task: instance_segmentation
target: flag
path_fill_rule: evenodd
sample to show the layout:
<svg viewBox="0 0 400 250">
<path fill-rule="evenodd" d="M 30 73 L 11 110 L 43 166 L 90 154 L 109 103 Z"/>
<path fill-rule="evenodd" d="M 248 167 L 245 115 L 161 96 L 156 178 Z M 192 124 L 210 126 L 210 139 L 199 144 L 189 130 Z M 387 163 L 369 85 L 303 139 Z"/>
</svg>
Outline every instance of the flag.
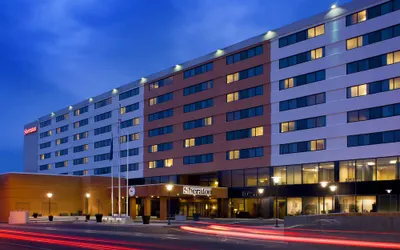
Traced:
<svg viewBox="0 0 400 250">
<path fill-rule="evenodd" d="M 112 134 L 110 149 L 110 161 L 114 160 L 113 159 L 113 136 Z"/>
</svg>

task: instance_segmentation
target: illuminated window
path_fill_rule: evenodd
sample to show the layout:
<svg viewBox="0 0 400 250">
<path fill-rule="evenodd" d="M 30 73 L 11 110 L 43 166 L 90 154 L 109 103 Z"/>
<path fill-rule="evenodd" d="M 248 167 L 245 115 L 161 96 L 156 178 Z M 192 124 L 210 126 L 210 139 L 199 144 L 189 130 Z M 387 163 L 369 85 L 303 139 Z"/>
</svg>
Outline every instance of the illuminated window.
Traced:
<svg viewBox="0 0 400 250">
<path fill-rule="evenodd" d="M 190 147 L 196 146 L 195 145 L 195 139 L 193 138 L 189 138 L 191 139 L 185 139 L 185 143 L 184 144 L 185 148 Z"/>
<path fill-rule="evenodd" d="M 64 161 L 64 166 L 67 167 L 68 165 L 68 161 Z"/>
<path fill-rule="evenodd" d="M 232 82 L 238 81 L 239 79 L 239 74 L 238 72 L 233 74 L 227 75 L 227 82 L 228 84 Z"/>
<path fill-rule="evenodd" d="M 239 93 L 237 92 L 233 92 L 235 93 L 228 94 L 227 97 L 227 103 L 231 102 L 236 101 L 239 99 Z"/>
<path fill-rule="evenodd" d="M 239 159 L 240 155 L 240 151 L 238 150 L 232 150 L 234 151 L 229 151 L 229 160 L 238 159 Z"/>
<path fill-rule="evenodd" d="M 212 125 L 212 117 L 206 117 L 208 118 L 204 118 L 204 122 L 205 126 L 206 126 Z"/>
<path fill-rule="evenodd" d="M 56 141 L 56 145 L 60 145 L 61 142 L 60 139 L 57 139 Z"/>
<path fill-rule="evenodd" d="M 127 136 L 121 136 L 120 139 L 120 143 L 126 143 L 127 141 Z"/>
<path fill-rule="evenodd" d="M 290 88 L 294 87 L 294 78 L 288 78 L 290 79 L 285 79 L 284 82 L 285 90 L 286 88 Z"/>
<path fill-rule="evenodd" d="M 361 84 L 363 85 L 354 86 L 350 88 L 350 97 L 353 97 L 364 96 L 368 94 L 367 91 L 367 84 Z"/>
<path fill-rule="evenodd" d="M 324 150 L 325 148 L 325 140 L 317 140 L 317 150 Z"/>
<path fill-rule="evenodd" d="M 151 106 L 157 104 L 157 98 L 153 98 L 149 99 L 149 105 Z"/>
<path fill-rule="evenodd" d="M 256 127 L 251 129 L 251 133 L 252 137 L 256 137 L 264 135 L 263 134 L 263 127 Z"/>
<path fill-rule="evenodd" d="M 156 162 L 155 161 L 151 161 L 150 163 L 149 161 L 149 168 L 152 168 L 150 169 L 155 168 L 156 164 Z"/>
<path fill-rule="evenodd" d="M 84 150 L 87 151 L 89 149 L 87 144 L 85 145 L 84 146 Z"/>
<path fill-rule="evenodd" d="M 324 24 L 322 25 L 308 29 L 308 38 L 312 38 L 324 34 L 325 30 L 324 28 Z"/>
<path fill-rule="evenodd" d="M 400 77 L 392 79 L 390 79 L 390 90 L 399 89 L 400 87 Z"/>
<path fill-rule="evenodd" d="M 318 59 L 323 57 L 323 49 L 321 48 L 317 48 L 319 49 L 312 50 L 311 53 L 311 59 L 313 60 Z"/>
<path fill-rule="evenodd" d="M 154 82 L 156 83 L 151 83 L 150 85 L 150 89 L 155 89 L 159 88 L 158 82 Z"/>
<path fill-rule="evenodd" d="M 84 170 L 83 173 L 83 175 L 88 175 L 88 170 Z"/>
<path fill-rule="evenodd" d="M 158 145 L 152 145 L 151 148 L 151 152 L 158 152 Z"/>
<path fill-rule="evenodd" d="M 136 134 L 129 135 L 131 136 L 130 140 L 132 141 L 137 140 L 139 140 L 139 133 L 134 133 Z"/>
<path fill-rule="evenodd" d="M 359 23 L 367 20 L 367 11 L 365 10 L 362 11 L 357 13 L 357 22 Z"/>
<path fill-rule="evenodd" d="M 125 114 L 126 112 L 126 107 L 121 107 L 120 110 L 120 114 Z"/>
<path fill-rule="evenodd" d="M 363 37 L 361 36 L 358 37 L 350 39 L 347 40 L 347 50 L 349 50 L 357 48 L 362 46 L 363 44 Z"/>
<path fill-rule="evenodd" d="M 173 159 L 166 159 L 164 162 L 165 167 L 169 167 L 173 166 Z"/>
<path fill-rule="evenodd" d="M 287 122 L 283 122 L 282 124 L 281 122 L 281 131 L 282 133 L 287 132 L 289 131 L 288 124 Z"/>
<path fill-rule="evenodd" d="M 388 65 L 400 62 L 400 51 L 396 51 L 398 52 L 388 53 L 387 56 L 387 63 Z"/>
</svg>

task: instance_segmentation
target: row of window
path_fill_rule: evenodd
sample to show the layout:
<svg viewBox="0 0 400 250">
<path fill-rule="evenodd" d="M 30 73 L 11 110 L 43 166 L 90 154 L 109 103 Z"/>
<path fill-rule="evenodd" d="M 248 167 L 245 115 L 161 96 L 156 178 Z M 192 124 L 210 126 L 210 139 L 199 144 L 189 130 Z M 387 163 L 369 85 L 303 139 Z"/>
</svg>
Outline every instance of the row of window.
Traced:
<svg viewBox="0 0 400 250">
<path fill-rule="evenodd" d="M 263 95 L 263 85 L 262 85 L 255 87 L 246 89 L 236 92 L 228 94 L 227 94 L 226 98 L 227 103 L 239 100 L 250 98 L 256 96 Z"/>
<path fill-rule="evenodd" d="M 111 167 L 104 167 L 100 168 L 95 168 L 94 170 L 94 174 L 97 175 L 103 175 L 111 173 Z M 138 171 L 139 169 L 139 163 L 129 163 L 128 166 L 129 171 Z M 88 170 L 80 170 L 78 171 L 74 171 L 72 174 L 76 176 L 81 176 L 88 175 Z M 64 161 L 62 162 L 56 162 L 55 164 L 55 168 L 67 167 L 68 165 L 68 161 Z M 51 164 L 47 164 L 43 165 L 40 165 L 39 168 L 42 171 L 51 169 Z M 85 160 L 83 160 L 88 158 L 82 158 L 80 159 L 75 159 L 74 162 L 75 164 L 75 160 L 77 160 L 75 165 L 85 164 Z M 120 165 L 120 171 L 122 172 L 126 172 L 127 165 L 125 163 L 124 165 Z"/>
<path fill-rule="evenodd" d="M 96 109 L 112 104 L 112 99 L 111 97 L 97 102 L 94 104 L 94 108 Z"/>
<path fill-rule="evenodd" d="M 242 80 L 256 76 L 263 74 L 263 65 L 261 65 L 256 67 L 255 67 L 240 71 L 232 74 L 228 74 L 226 77 L 226 82 L 227 84 L 238 81 Z"/>
<path fill-rule="evenodd" d="M 149 123 L 150 122 L 157 120 L 168 118 L 173 116 L 174 114 L 173 109 L 167 109 L 169 110 L 160 111 L 155 113 L 149 114 L 148 119 Z"/>
<path fill-rule="evenodd" d="M 184 130 L 189 130 L 204 127 L 209 126 L 213 124 L 213 118 L 211 117 L 205 117 L 207 118 L 203 118 L 190 121 L 184 122 L 183 126 L 184 128 Z"/>
<path fill-rule="evenodd" d="M 59 150 L 55 152 L 55 157 L 63 156 L 68 155 L 68 149 L 62 149 L 64 150 Z"/>
<path fill-rule="evenodd" d="M 258 107 L 254 107 L 246 109 L 230 112 L 229 111 L 226 115 L 226 121 L 229 122 L 231 121 L 244 119 L 258 116 L 262 116 L 263 114 L 264 109 L 263 106 L 256 106 Z"/>
<path fill-rule="evenodd" d="M 165 142 L 167 143 L 162 143 L 148 146 L 148 152 L 150 153 L 166 151 L 174 149 L 173 148 L 173 143 L 171 142 Z"/>
<path fill-rule="evenodd" d="M 68 131 L 69 127 L 68 125 L 63 125 L 65 126 L 62 126 L 56 129 L 56 134 L 62 133 Z"/>
<path fill-rule="evenodd" d="M 354 147 L 372 145 L 387 143 L 400 142 L 400 130 L 394 130 L 392 131 L 387 131 L 372 133 L 366 134 L 352 135 L 347 137 L 347 146 L 350 147 Z"/>
<path fill-rule="evenodd" d="M 325 150 L 326 148 L 326 141 L 325 139 L 322 139 L 318 140 L 314 140 L 308 141 L 298 142 L 283 144 L 280 145 L 280 154 L 286 154 L 297 153 L 315 151 Z"/>
<path fill-rule="evenodd" d="M 184 96 L 192 95 L 193 94 L 204 91 L 210 89 L 212 89 L 214 84 L 213 85 L 213 80 L 211 80 L 209 81 L 197 84 L 187 87 L 185 87 L 183 92 Z"/>
<path fill-rule="evenodd" d="M 324 34 L 325 32 L 325 25 L 323 24 L 321 25 L 304 30 L 298 32 L 281 38 L 279 40 L 279 48 L 280 48 L 294 44 L 305 40 L 319 36 Z"/>
<path fill-rule="evenodd" d="M 104 126 L 99 128 L 94 129 L 94 135 L 97 135 L 107 133 L 112 131 L 112 126 L 110 125 L 106 125 L 108 126 Z M 85 139 L 87 137 L 86 135 Z M 82 137 L 81 138 L 82 140 Z"/>
<path fill-rule="evenodd" d="M 359 85 L 350 87 L 347 88 L 347 98 L 351 98 L 356 97 L 369 95 L 384 92 L 393 90 L 400 89 L 400 77 L 389 79 Z"/>
<path fill-rule="evenodd" d="M 201 74 L 205 73 L 209 71 L 213 70 L 213 62 L 209 62 L 211 63 L 204 64 L 200 66 L 198 66 L 192 69 L 184 71 L 184 77 L 185 79 L 188 78 Z"/>
<path fill-rule="evenodd" d="M 112 139 L 106 139 L 104 140 L 98 141 L 94 143 L 94 147 L 95 149 L 97 148 L 106 147 L 111 145 Z"/>
<path fill-rule="evenodd" d="M 287 68 L 288 67 L 303 63 L 321 58 L 325 56 L 325 47 L 321 47 L 316 49 L 300 53 L 295 55 L 280 59 L 279 62 L 279 69 Z"/>
<path fill-rule="evenodd" d="M 302 130 L 310 129 L 320 127 L 325 127 L 326 125 L 326 116 L 319 116 L 321 117 L 316 117 L 303 119 L 292 121 L 284 122 L 280 123 L 280 133 Z"/>
<path fill-rule="evenodd" d="M 346 26 L 348 26 L 363 22 L 372 19 L 392 12 L 400 9 L 400 0 L 393 0 L 382 4 L 371 7 L 365 10 L 354 13 L 347 16 L 346 17 Z"/>
<path fill-rule="evenodd" d="M 87 151 L 89 148 L 88 144 L 84 144 L 86 145 L 75 146 L 73 149 L 73 152 L 76 153 L 80 152 Z"/>
<path fill-rule="evenodd" d="M 282 80 L 280 80 L 279 85 L 279 90 L 282 90 L 295 87 L 304 85 L 316 82 L 325 80 L 326 78 L 326 71 L 324 70 L 319 70 L 321 71 L 312 72 L 310 73 L 297 76 Z"/>
<path fill-rule="evenodd" d="M 55 164 L 55 168 L 60 168 L 69 166 L 68 165 L 68 161 L 63 161 L 59 162 L 56 162 Z"/>
<path fill-rule="evenodd" d="M 79 128 L 85 126 L 89 124 L 89 119 L 87 118 L 82 120 L 81 120 L 74 123 L 74 128 Z"/>
<path fill-rule="evenodd" d="M 74 116 L 78 116 L 82 114 L 87 113 L 89 111 L 89 107 L 88 106 L 84 106 L 86 107 L 83 107 L 74 111 Z"/>
<path fill-rule="evenodd" d="M 130 119 L 125 121 L 120 122 L 120 127 L 121 129 L 134 126 L 139 125 L 140 121 L 140 119 L 138 118 L 132 118 L 134 119 Z"/>
<path fill-rule="evenodd" d="M 172 167 L 173 165 L 173 159 L 166 159 L 162 160 L 158 160 L 152 161 L 149 162 L 149 166 L 148 166 L 150 169 L 155 168 L 159 168 Z"/>
<path fill-rule="evenodd" d="M 129 137 L 129 141 L 135 141 L 140 139 L 140 133 L 132 133 L 134 134 L 130 134 L 129 136 L 126 135 L 120 136 L 120 143 L 127 143 Z"/>
<path fill-rule="evenodd" d="M 129 149 L 129 156 L 134 156 L 139 155 L 139 148 L 131 148 L 133 149 Z M 120 157 L 123 158 L 128 156 L 128 150 L 121 150 L 120 153 Z"/>
<path fill-rule="evenodd" d="M 111 153 L 106 153 L 104 154 L 94 155 L 94 162 L 104 161 L 106 160 L 110 160 L 111 158 Z"/>
<path fill-rule="evenodd" d="M 393 52 L 368 58 L 353 62 L 349 63 L 347 63 L 347 74 L 351 74 L 364 71 L 381 67 L 388 65 L 394 64 L 400 62 L 400 51 L 395 51 L 397 52 Z"/>
<path fill-rule="evenodd" d="M 400 36 L 400 25 L 396 25 L 384 29 L 372 32 L 369 33 L 364 35 L 352 38 L 347 40 L 346 43 L 347 50 L 351 50 L 360 47 L 375 43 L 389 39 L 399 36 Z"/>
<path fill-rule="evenodd" d="M 390 117 L 400 115 L 400 103 L 396 103 L 398 104 L 394 104 L 376 107 L 359 110 L 351 111 L 347 112 L 348 122 L 349 123 L 361 121 Z"/>
<path fill-rule="evenodd" d="M 139 88 L 134 88 L 136 89 L 132 89 L 128 91 L 124 92 L 120 94 L 119 95 L 119 99 L 120 101 L 131 97 L 135 96 L 139 94 Z"/>
<path fill-rule="evenodd" d="M 173 83 L 173 77 L 167 77 L 169 78 L 162 79 L 155 82 L 149 84 L 149 90 L 156 89 L 166 86 L 167 86 Z"/>
<path fill-rule="evenodd" d="M 211 99 L 208 99 L 192 103 L 184 105 L 184 113 L 186 113 L 196 111 L 202 109 L 208 108 L 213 106 L 214 104 L 213 98 L 209 98 Z"/>
<path fill-rule="evenodd" d="M 65 138 L 60 138 L 56 140 L 56 145 L 60 145 L 63 144 L 68 143 L 69 140 L 68 137 L 63 137 Z"/>
<path fill-rule="evenodd" d="M 164 103 L 168 101 L 173 100 L 173 92 L 169 92 L 171 93 L 167 93 L 153 98 L 149 99 L 149 106 L 151 106 L 157 104 Z"/>
<path fill-rule="evenodd" d="M 183 160 L 183 164 L 185 165 L 196 164 L 206 163 L 213 162 L 213 154 L 211 153 L 207 154 L 197 155 L 188 156 L 184 156 Z"/>
<path fill-rule="evenodd" d="M 67 114 L 66 112 L 65 114 L 57 116 L 56 118 L 56 122 L 60 122 L 64 120 L 67 120 L 69 116 L 68 112 Z"/>
<path fill-rule="evenodd" d="M 44 143 L 42 143 L 39 145 L 40 149 L 43 149 L 51 147 L 51 141 Z"/>
<path fill-rule="evenodd" d="M 258 127 L 243 129 L 232 131 L 227 132 L 226 135 L 226 141 L 236 140 L 249 138 L 261 136 L 263 135 L 263 127 L 261 126 L 262 127 Z"/>
<path fill-rule="evenodd" d="M 40 128 L 41 128 L 51 125 L 51 119 L 44 121 L 40 123 Z"/>
<path fill-rule="evenodd" d="M 185 148 L 197 146 L 211 144 L 213 143 L 214 139 L 213 135 L 205 135 L 207 136 L 202 136 L 194 138 L 189 138 L 184 140 L 184 146 Z"/>
<path fill-rule="evenodd" d="M 279 107 L 280 111 L 285 111 L 299 108 L 311 106 L 325 103 L 326 101 L 326 97 L 325 93 L 321 93 L 317 94 L 301 97 L 296 98 L 284 101 L 279 102 Z"/>
<path fill-rule="evenodd" d="M 260 45 L 247 50 L 245 50 L 240 52 L 226 57 L 226 63 L 227 65 L 236 63 L 237 62 L 248 59 L 261 54 L 263 53 L 263 47 L 264 46 Z"/>
<path fill-rule="evenodd" d="M 133 104 L 131 104 L 127 106 L 123 107 L 120 108 L 120 114 L 124 114 L 135 111 L 139 109 L 139 102 Z"/>
<path fill-rule="evenodd" d="M 262 147 L 258 147 L 254 148 L 250 148 L 237 150 L 233 150 L 226 152 L 226 160 L 246 159 L 249 158 L 262 157 L 264 154 L 264 148 Z"/>
<path fill-rule="evenodd" d="M 171 125 L 167 126 L 166 126 L 149 130 L 148 132 L 148 136 L 151 137 L 158 136 L 162 135 L 169 134 L 173 133 L 173 126 Z"/>
<path fill-rule="evenodd" d="M 108 112 L 107 112 L 94 116 L 94 122 L 98 122 L 101 121 L 108 119 L 112 117 L 112 112 L 110 111 Z"/>
</svg>

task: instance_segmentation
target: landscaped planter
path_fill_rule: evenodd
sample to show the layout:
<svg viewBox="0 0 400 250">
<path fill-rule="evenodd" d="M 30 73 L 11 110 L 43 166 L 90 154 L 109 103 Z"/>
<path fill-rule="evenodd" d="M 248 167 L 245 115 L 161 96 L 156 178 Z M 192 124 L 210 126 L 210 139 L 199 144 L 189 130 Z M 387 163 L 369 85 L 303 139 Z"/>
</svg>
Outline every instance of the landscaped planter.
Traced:
<svg viewBox="0 0 400 250">
<path fill-rule="evenodd" d="M 102 219 L 103 215 L 101 214 L 97 214 L 95 215 L 96 219 L 96 222 L 101 223 L 102 221 Z"/>
<path fill-rule="evenodd" d="M 49 215 L 48 218 L 50 222 L 54 220 L 52 219 L 55 218 L 51 215 Z"/>
</svg>

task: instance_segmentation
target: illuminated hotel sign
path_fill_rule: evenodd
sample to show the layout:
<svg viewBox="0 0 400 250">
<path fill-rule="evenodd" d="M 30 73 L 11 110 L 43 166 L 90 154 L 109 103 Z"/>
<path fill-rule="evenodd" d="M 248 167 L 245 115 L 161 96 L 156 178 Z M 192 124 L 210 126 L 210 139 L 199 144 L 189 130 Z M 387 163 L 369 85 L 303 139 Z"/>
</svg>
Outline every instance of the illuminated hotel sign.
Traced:
<svg viewBox="0 0 400 250">
<path fill-rule="evenodd" d="M 24 135 L 28 135 L 34 133 L 36 133 L 38 129 L 37 129 L 36 125 L 35 127 L 31 127 L 31 128 L 24 129 Z"/>
<path fill-rule="evenodd" d="M 183 186 L 183 194 L 186 195 L 190 195 L 207 196 L 211 196 L 212 194 L 212 188 L 210 187 L 199 187 L 187 186 Z"/>
</svg>

